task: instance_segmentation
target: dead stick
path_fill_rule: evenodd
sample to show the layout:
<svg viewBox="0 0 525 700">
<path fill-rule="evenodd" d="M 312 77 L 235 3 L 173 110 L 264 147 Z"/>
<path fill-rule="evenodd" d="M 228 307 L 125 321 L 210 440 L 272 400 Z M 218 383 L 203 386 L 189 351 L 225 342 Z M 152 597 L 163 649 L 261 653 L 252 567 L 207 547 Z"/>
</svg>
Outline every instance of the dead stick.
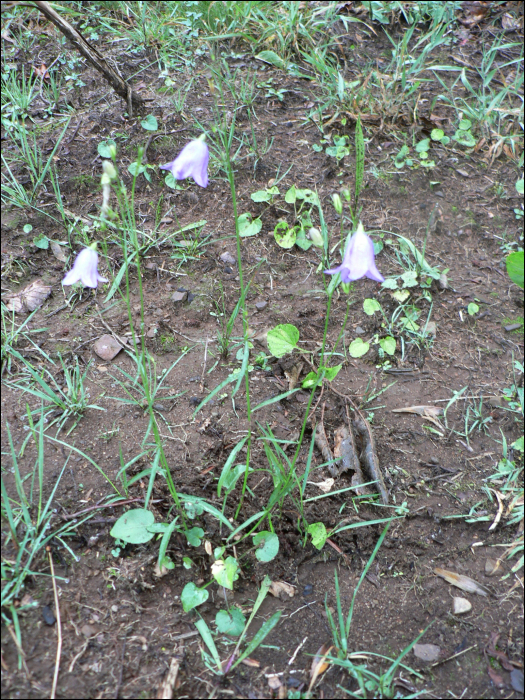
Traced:
<svg viewBox="0 0 525 700">
<path fill-rule="evenodd" d="M 49 3 L 41 0 L 35 0 L 34 4 L 46 17 L 50 21 L 70 40 L 77 49 L 97 70 L 103 74 L 106 79 L 120 97 L 125 100 L 128 106 L 129 116 L 132 116 L 131 108 L 133 104 L 138 107 L 143 106 L 144 102 L 142 98 L 131 90 L 130 86 L 117 73 L 114 69 L 110 67 L 104 58 L 78 31 L 53 9 Z"/>
<path fill-rule="evenodd" d="M 204 377 L 206 369 L 207 360 L 207 356 L 208 338 L 206 338 L 206 340 L 204 352 L 204 358 L 203 367 L 200 384 L 199 389 L 201 393 L 204 391 Z"/>
<path fill-rule="evenodd" d="M 49 699 L 54 700 L 55 697 L 59 671 L 62 645 L 62 639 L 61 620 L 58 595 L 55 576 L 51 548 L 48 551 L 53 586 L 55 607 L 57 626 L 57 648 L 55 666 L 52 689 Z"/>
</svg>

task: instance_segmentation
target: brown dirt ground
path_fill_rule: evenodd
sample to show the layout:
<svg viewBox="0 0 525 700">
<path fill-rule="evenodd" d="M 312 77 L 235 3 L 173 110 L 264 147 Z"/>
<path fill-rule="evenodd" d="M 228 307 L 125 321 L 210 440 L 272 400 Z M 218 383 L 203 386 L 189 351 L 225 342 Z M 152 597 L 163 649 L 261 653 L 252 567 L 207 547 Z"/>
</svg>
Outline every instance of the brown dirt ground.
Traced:
<svg viewBox="0 0 525 700">
<path fill-rule="evenodd" d="M 519 697 L 510 687 L 509 674 L 483 653 L 493 634 L 500 634 L 499 648 L 516 661 L 523 659 L 521 587 L 511 589 L 515 579 L 485 575 L 485 562 L 512 533 L 488 529 L 497 505 L 486 501 L 490 521 L 470 524 L 458 517 L 487 496 L 481 490 L 500 456 L 500 429 L 509 443 L 520 435 L 520 426 L 502 409 L 486 407 L 493 419 L 486 434 L 474 431 L 469 452 L 453 433 L 438 439 L 418 416 L 391 412 L 395 408 L 450 399 L 452 391 L 468 386 L 469 395 L 498 396 L 512 383 L 512 360 L 523 358 L 523 335 L 504 332 L 504 319 L 523 315 L 521 299 L 505 274 L 499 235 L 517 241 L 521 225 L 514 219 L 516 165 L 503 156 L 490 162 L 481 154 L 435 149 L 436 169 L 394 172 L 389 156 L 400 149 L 393 135 L 417 129 L 408 119 L 380 130 L 365 124 L 367 144 L 362 218 L 366 230 L 387 229 L 408 236 L 420 249 L 431 208 L 439 205 L 439 222 L 426 247 L 430 263 L 450 268 L 448 289 L 432 288 L 432 319 L 437 325 L 436 339 L 429 349 L 408 348 L 403 364 L 398 356 L 392 363 L 413 373 L 387 374 L 368 357 L 347 361 L 333 385 L 339 393 L 361 397 L 370 383 L 375 393 L 396 382 L 368 406 L 386 484 L 396 504 L 409 503 L 410 515 L 394 522 L 358 595 L 350 639 L 351 650 L 396 656 L 432 622 L 421 642 L 438 644 L 442 660 L 468 649 L 464 655 L 432 667 L 409 654 L 406 663 L 422 672 L 422 681 L 402 671 L 407 687 L 425 688 L 431 697 L 500 697 L 487 671 L 492 662 L 504 680 L 503 696 Z M 128 547 L 115 559 L 110 528 L 123 509 L 100 510 L 68 539 L 78 561 L 57 545 L 54 572 L 65 579 L 59 582 L 63 643 L 57 697 L 155 697 L 174 656 L 180 660 L 176 697 L 272 697 L 267 674 L 275 673 L 287 689 L 307 685 L 312 655 L 330 638 L 323 602 L 335 609 L 334 568 L 338 569 L 344 611 L 381 530 L 379 525 L 347 531 L 333 538 L 347 558 L 328 551 L 320 562 L 311 547 L 303 550 L 296 526 L 297 513 L 285 506 L 273 523 L 282 545 L 277 559 L 263 565 L 250 554 L 242 560 L 242 575 L 230 598 L 244 609 L 251 607 L 264 574 L 296 586 L 293 599 L 266 598 L 248 637 L 276 610 L 283 610 L 280 624 L 252 655 L 259 667 L 239 666 L 222 685 L 204 666 L 193 613 L 183 613 L 179 595 L 187 581 L 209 581 L 210 561 L 202 546 L 191 550 L 180 536 L 169 544 L 177 568 L 161 579 L 154 577 L 157 544 Z M 235 363 L 220 362 L 199 392 L 206 338 L 211 353 L 219 325 L 212 313 L 222 283 L 229 313 L 239 297 L 236 276 L 219 257 L 226 251 L 236 255 L 228 182 L 212 171 L 207 190 L 188 183 L 184 191 L 168 192 L 155 172 L 151 184 L 139 177 L 136 198 L 143 226 L 152 227 L 159 197 L 164 194 L 163 212 L 174 203 L 180 225 L 206 218 L 205 234 L 211 236 L 198 259 L 178 270 L 168 247 L 150 253 L 143 274 L 146 326 L 158 332 L 146 341 L 160 372 L 176 360 L 184 346 L 192 349 L 170 374 L 169 391 L 186 393 L 169 404 L 160 423 L 167 458 L 178 491 L 202 495 L 220 508 L 215 482 L 228 453 L 246 429 L 246 403 L 241 390 L 234 411 L 229 400 L 212 401 L 193 419 L 194 403 L 226 377 Z M 331 158 L 310 148 L 321 140 L 317 127 L 299 127 L 316 87 L 274 71 L 272 75 L 287 92 L 283 103 L 259 98 L 256 105 L 258 138 L 274 138 L 273 146 L 256 168 L 241 162 L 236 174 L 239 210 L 263 215 L 263 231 L 243 244 L 243 265 L 248 272 L 263 258 L 249 294 L 250 326 L 259 331 L 285 321 L 297 325 L 305 342 L 322 339 L 326 301 L 313 291 L 320 286 L 315 249 L 282 251 L 270 235 L 282 211 L 251 202 L 249 195 L 294 163 L 279 187 L 282 193 L 292 184 L 318 189 L 329 229 L 337 241 L 339 222 L 330 204 L 330 195 L 353 180 L 353 154 L 345 160 L 340 179 Z M 124 395 L 115 382 L 116 366 L 133 372 L 132 361 L 123 353 L 105 364 L 92 351 L 93 340 L 105 333 L 98 312 L 116 334 L 130 330 L 124 302 L 104 304 L 104 291 L 86 292 L 70 311 L 65 308 L 60 285 L 65 268 L 50 252 L 35 249 L 21 230 L 25 222 L 54 239 L 65 237 L 47 218 L 17 210 L 2 213 L 2 252 L 4 285 L 12 291 L 39 277 L 53 286 L 53 295 L 35 316 L 32 328 L 47 328 L 38 341 L 47 354 L 92 363 L 86 382 L 91 401 L 107 411 L 88 410 L 67 441 L 88 454 L 114 482 L 120 468 L 119 443 L 126 461 L 140 453 L 148 416 L 109 397 Z M 87 86 L 67 95 L 76 112 L 56 163 L 65 208 L 82 216 L 99 213 L 97 143 L 120 132 L 119 161 L 123 173 L 144 136 L 137 119 L 125 119 L 121 102 L 111 94 L 91 108 L 99 94 L 100 77 L 86 66 L 82 77 Z M 41 607 L 54 604 L 50 577 L 32 577 L 25 590 L 40 605 L 22 616 L 22 638 L 28 674 L 17 669 L 16 647 L 2 624 L 3 697 L 44 698 L 51 688 L 56 648 L 56 627 L 44 624 Z M 97 503 L 112 491 L 105 479 L 81 456 L 72 456 L 55 493 L 56 519 Z M 146 156 L 151 164 L 170 161 L 194 131 L 184 126 L 167 97 L 156 93 L 157 75 L 150 69 L 142 72 L 143 95 L 156 98 L 151 107 L 167 137 L 151 142 Z M 270 425 L 278 438 L 293 439 L 304 416 L 304 392 L 258 412 L 258 422 Z M 452 598 L 459 593 L 432 572 L 437 566 L 470 576 L 489 588 L 489 597 L 468 595 L 473 609 L 465 618 L 452 615 Z M 3 384 L 2 399 L 2 441 L 5 446 L 7 420 L 18 448 L 24 439 L 26 402 L 36 409 L 36 400 Z M 379 321 L 363 314 L 362 299 L 376 295 L 389 310 L 389 294 L 367 279 L 354 285 L 347 340 L 353 340 L 358 325 L 371 338 Z M 328 528 L 357 513 L 342 494 L 307 505 L 307 521 L 322 520 Z M 283 362 L 273 362 L 273 373 L 255 370 L 251 377 L 252 404 L 284 391 Z M 205 78 L 198 73 L 185 110 L 208 124 L 212 118 L 212 101 Z M 346 697 L 340 686 L 356 691 L 355 682 L 334 666 L 317 682 L 317 697 Z M 258 511 L 271 491 L 271 479 L 256 473 L 237 523 Z M 68 452 L 48 442 L 45 448 L 45 497 L 51 492 Z M 344 402 L 327 389 L 324 419 L 328 436 L 342 421 Z M 158 522 L 166 518 L 172 504 L 167 490 L 158 479 L 152 508 Z M 345 315 L 346 298 L 334 298 L 328 340 L 334 343 Z M 214 584 L 210 600 L 198 609 L 211 626 L 222 601 Z M 212 517 L 197 520 L 215 547 L 222 535 Z M 148 63 L 151 56 L 137 53 L 120 67 L 130 71 Z M 35 455 L 31 442 L 20 463 L 23 475 L 32 471 Z M 384 252 L 377 259 L 384 276 L 400 270 Z M 179 286 L 196 296 L 178 307 L 170 300 Z M 383 515 L 382 509 L 367 504 L 358 510 L 362 521 Z M 469 318 L 465 308 L 474 299 L 481 300 L 481 318 Z M 464 416 L 459 401 L 448 418 L 459 429 Z M 264 467 L 263 448 L 255 442 L 253 466 Z M 108 246 L 114 272 L 122 258 L 119 247 Z M 229 498 L 225 515 L 233 517 L 240 487 Z M 147 479 L 131 487 L 130 498 L 143 495 Z M 386 48 L 379 39 L 366 47 L 372 56 Z M 190 555 L 198 568 L 187 571 L 181 564 L 183 555 Z M 24 277 L 16 278 L 11 260 L 23 262 Z M 353 134 L 352 120 L 344 127 L 334 124 L 334 132 Z M 43 556 L 33 567 L 42 574 L 50 571 Z M 149 466 L 148 458 L 141 458 L 129 476 Z M 40 59 L 52 58 L 55 34 Z M 498 197 L 493 184 L 502 183 L 509 197 Z M 304 472 L 306 446 L 297 461 L 299 473 Z M 16 62 L 28 65 L 32 57 L 20 52 Z M 134 278 L 131 301 L 134 309 L 139 301 Z M 330 476 L 324 469 L 311 476 L 315 482 Z M 240 112 L 238 129 L 248 131 L 248 123 Z M 349 486 L 349 477 L 341 475 L 336 487 Z M 11 473 L 4 473 L 6 488 L 13 488 Z M 470 60 L 476 60 L 476 44 L 469 44 Z M 218 641 L 221 657 L 232 647 Z M 52 132 L 41 145 L 46 152 L 52 141 Z M 262 312 L 254 307 L 260 300 L 269 302 Z M 451 112 L 435 110 L 447 122 Z M 304 640 L 293 664 L 287 663 Z M 41 201 L 53 203 L 52 190 Z M 311 485 L 307 497 L 320 493 Z"/>
</svg>

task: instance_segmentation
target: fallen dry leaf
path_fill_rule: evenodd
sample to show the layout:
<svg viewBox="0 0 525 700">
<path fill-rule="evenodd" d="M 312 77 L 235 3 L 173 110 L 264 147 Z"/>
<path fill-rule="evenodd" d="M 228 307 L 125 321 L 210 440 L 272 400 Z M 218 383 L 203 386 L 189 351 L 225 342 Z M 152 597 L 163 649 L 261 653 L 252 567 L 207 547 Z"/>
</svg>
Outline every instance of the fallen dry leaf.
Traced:
<svg viewBox="0 0 525 700">
<path fill-rule="evenodd" d="M 466 592 L 473 593 L 487 597 L 488 595 L 487 591 L 475 581 L 469 577 L 439 568 L 435 568 L 433 573 L 443 578 L 449 583 L 457 587 Z"/>
<path fill-rule="evenodd" d="M 505 688 L 505 683 L 503 677 L 499 674 L 488 664 L 487 670 L 492 682 L 497 689 L 501 689 Z"/>
<path fill-rule="evenodd" d="M 282 684 L 277 674 L 269 674 L 267 677 L 268 684 L 271 690 L 276 690 L 280 688 Z"/>
<path fill-rule="evenodd" d="M 12 310 L 16 313 L 27 312 L 31 312 L 38 308 L 48 298 L 51 293 L 51 286 L 45 284 L 41 279 L 37 279 L 15 294 L 11 294 L 7 296 L 6 309 Z"/>
<path fill-rule="evenodd" d="M 52 240 L 50 243 L 50 247 L 53 254 L 55 258 L 61 262 L 67 262 L 67 256 L 64 252 L 61 245 L 56 241 Z"/>
<path fill-rule="evenodd" d="M 323 644 L 317 652 L 312 662 L 310 673 L 310 682 L 308 690 L 309 694 L 318 677 L 327 670 L 330 664 L 326 661 L 327 656 L 333 648 L 333 645 Z"/>
<path fill-rule="evenodd" d="M 296 386 L 299 380 L 300 375 L 304 365 L 303 361 L 298 363 L 289 372 L 285 370 L 285 375 L 287 379 L 289 384 L 288 389 L 293 390 Z"/>
<path fill-rule="evenodd" d="M 43 62 L 40 67 L 34 66 L 33 65 L 33 70 L 36 76 L 41 77 L 45 80 L 47 81 L 51 80 L 46 66 Z"/>
<path fill-rule="evenodd" d="M 401 412 L 417 414 L 433 423 L 443 431 L 443 427 L 436 417 L 443 413 L 443 409 L 440 407 L 429 405 L 418 405 L 416 406 L 411 406 L 392 410 L 392 412 L 401 413 Z"/>
<path fill-rule="evenodd" d="M 505 13 L 502 17 L 502 26 L 505 31 L 514 31 L 520 28 L 521 24 L 520 20 L 514 17 L 509 13 Z"/>
<path fill-rule="evenodd" d="M 282 581 L 272 581 L 269 589 L 269 593 L 276 597 L 281 599 L 285 599 L 289 597 L 294 597 L 295 593 L 295 589 L 292 585 Z"/>
<path fill-rule="evenodd" d="M 485 576 L 494 576 L 497 572 L 501 565 L 501 561 L 498 559 L 487 558 L 485 562 Z"/>
<path fill-rule="evenodd" d="M 336 481 L 332 478 L 327 478 L 327 479 L 321 482 L 317 482 L 307 481 L 308 484 L 314 485 L 318 487 L 323 493 L 327 493 L 330 492 L 335 482 Z"/>
</svg>

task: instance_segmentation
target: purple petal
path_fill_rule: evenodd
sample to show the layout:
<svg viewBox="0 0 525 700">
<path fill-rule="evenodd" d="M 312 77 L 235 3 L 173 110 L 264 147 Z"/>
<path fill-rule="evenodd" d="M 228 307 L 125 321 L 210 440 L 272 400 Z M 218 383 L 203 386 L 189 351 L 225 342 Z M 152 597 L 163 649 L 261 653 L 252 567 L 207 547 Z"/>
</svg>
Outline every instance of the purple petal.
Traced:
<svg viewBox="0 0 525 700">
<path fill-rule="evenodd" d="M 331 269 L 329 270 L 325 270 L 324 273 L 327 274 L 335 274 L 340 273 L 343 268 L 343 265 L 341 265 L 336 268 Z"/>
<path fill-rule="evenodd" d="M 96 288 L 99 282 L 107 282 L 108 280 L 100 276 L 98 272 L 98 254 L 91 248 L 85 248 L 76 257 L 73 267 L 66 275 L 62 282 L 63 285 L 71 285 L 80 280 L 86 286 L 92 288 Z"/>
<path fill-rule="evenodd" d="M 381 283 L 385 281 L 385 279 L 379 271 L 376 266 L 375 261 L 369 269 L 366 275 L 368 278 Z"/>
<path fill-rule="evenodd" d="M 174 178 L 180 180 L 192 177 L 199 186 L 204 187 L 208 186 L 208 175 L 207 170 L 209 158 L 209 150 L 207 145 L 204 141 L 197 139 L 186 145 L 174 161 L 159 167 L 162 169 L 168 170 L 172 172 Z"/>
</svg>

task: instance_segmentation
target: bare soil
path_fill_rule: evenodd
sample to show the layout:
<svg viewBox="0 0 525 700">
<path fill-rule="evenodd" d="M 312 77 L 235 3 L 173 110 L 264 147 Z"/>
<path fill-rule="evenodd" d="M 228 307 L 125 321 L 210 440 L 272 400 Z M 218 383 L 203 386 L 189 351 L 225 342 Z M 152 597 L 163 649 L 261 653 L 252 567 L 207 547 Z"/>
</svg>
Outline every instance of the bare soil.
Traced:
<svg viewBox="0 0 525 700">
<path fill-rule="evenodd" d="M 485 651 L 498 634 L 498 649 L 518 663 L 523 660 L 523 612 L 521 591 L 505 562 L 494 576 L 486 575 L 486 561 L 497 557 L 515 533 L 500 527 L 488 531 L 498 509 L 483 490 L 501 455 L 501 433 L 510 445 L 522 428 L 497 402 L 484 404 L 484 415 L 493 417 L 485 432 L 473 431 L 469 446 L 450 430 L 441 438 L 426 429 L 430 424 L 417 415 L 391 412 L 395 408 L 444 402 L 466 385 L 468 396 L 499 397 L 512 383 L 513 359 L 523 359 L 523 332 L 506 332 L 503 327 L 523 314 L 523 300 L 506 275 L 501 240 L 518 240 L 522 225 L 514 217 L 516 166 L 508 157 L 434 147 L 435 170 L 394 169 L 391 157 L 400 150 L 399 134 L 428 135 L 423 121 L 402 113 L 395 123 L 363 124 L 367 141 L 362 218 L 366 230 L 390 230 L 408 237 L 421 250 L 429 215 L 436 205 L 439 215 L 426 247 L 429 263 L 450 270 L 448 288 L 431 290 L 436 336 L 430 347 L 407 346 L 403 362 L 398 351 L 390 369 L 412 371 L 384 373 L 377 358 L 349 359 L 321 400 L 328 439 L 344 420 L 344 395 L 381 394 L 368 407 L 385 481 L 393 504 L 407 503 L 411 514 L 394 521 L 357 598 L 349 644 L 352 652 L 373 652 L 394 658 L 431 623 L 421 642 L 440 646 L 439 663 L 432 665 L 409 653 L 403 662 L 421 672 L 421 678 L 400 672 L 399 695 L 425 688 L 427 697 L 522 697 L 511 686 L 510 673 Z M 182 537 L 173 537 L 169 552 L 177 567 L 162 578 L 155 577 L 158 543 L 127 547 L 115 559 L 111 526 L 128 506 L 99 509 L 67 539 L 77 558 L 76 562 L 57 541 L 53 556 L 59 585 L 63 646 L 57 697 L 156 697 L 174 657 L 181 662 L 173 697 L 286 697 L 284 689 L 307 689 L 312 655 L 331 639 L 324 604 L 335 610 L 334 568 L 338 571 L 343 609 L 346 613 L 356 584 L 382 530 L 380 524 L 344 531 L 332 539 L 345 556 L 326 546 L 320 560 L 311 544 L 303 549 L 296 513 L 287 503 L 272 522 L 281 544 L 278 558 L 264 565 L 240 547 L 242 574 L 227 600 L 249 610 L 264 575 L 294 585 L 294 598 L 267 597 L 247 637 L 277 610 L 282 610 L 281 622 L 253 655 L 253 666 L 240 665 L 223 683 L 204 666 L 194 613 L 183 613 L 179 595 L 187 581 L 209 581 L 211 562 L 203 547 L 190 548 Z M 223 289 L 228 314 L 240 295 L 236 267 L 220 260 L 225 251 L 236 256 L 231 198 L 224 173 L 212 172 L 206 190 L 188 182 L 183 191 L 168 191 L 155 171 L 151 183 L 137 179 L 136 210 L 143 228 L 153 227 L 160 197 L 163 214 L 174 203 L 178 220 L 162 223 L 160 232 L 205 218 L 208 241 L 194 260 L 179 268 L 170 247 L 150 251 L 142 266 L 147 346 L 156 360 L 158 376 L 189 348 L 170 374 L 166 395 L 180 395 L 162 406 L 160 424 L 166 455 L 178 492 L 202 496 L 221 509 L 215 482 L 229 453 L 247 429 L 245 394 L 212 400 L 193 418 L 194 406 L 238 365 L 232 356 L 202 378 L 205 346 L 210 369 L 218 330 L 215 304 Z M 339 169 L 334 159 L 311 149 L 322 137 L 316 125 L 300 126 L 316 97 L 316 86 L 272 69 L 264 72 L 286 91 L 283 101 L 257 98 L 255 127 L 258 140 L 273 139 L 273 146 L 254 169 L 251 160 L 240 161 L 236 174 L 239 211 L 262 215 L 262 233 L 242 243 L 244 273 L 254 277 L 248 299 L 251 327 L 258 333 L 279 323 L 293 323 L 313 346 L 322 339 L 326 307 L 315 249 L 285 251 L 276 245 L 272 229 L 285 210 L 251 202 L 250 195 L 293 166 L 279 186 L 282 193 L 292 185 L 317 189 L 335 245 L 340 226 L 329 197 L 343 185 L 353 187 L 354 150 Z M 122 336 L 130 330 L 125 302 L 104 302 L 104 290 L 85 291 L 72 308 L 65 307 L 61 284 L 65 264 L 30 244 L 35 231 L 62 241 L 65 235 L 48 217 L 13 209 L 2 213 L 3 286 L 13 292 L 39 277 L 54 290 L 30 326 L 47 329 L 37 339 L 48 356 L 92 362 L 86 382 L 92 402 L 106 411 L 88 410 L 66 441 L 90 456 L 116 485 L 121 462 L 141 453 L 148 415 L 113 398 L 126 396 L 117 383 L 118 367 L 133 374 L 134 364 L 124 351 L 106 363 L 93 352 L 93 343 L 109 329 Z M 98 215 L 100 204 L 98 143 L 107 138 L 117 139 L 122 176 L 145 137 L 139 117 L 126 118 L 124 104 L 102 85 L 94 69 L 83 67 L 84 86 L 67 95 L 75 113 L 55 162 L 65 208 L 79 216 Z M 2 623 L 3 697 L 36 699 L 50 694 L 58 630 L 44 622 L 43 607 L 55 605 L 49 576 L 29 578 L 25 592 L 40 605 L 20 618 L 26 669 L 18 669 L 15 643 Z M 153 68 L 141 72 L 139 88 L 165 135 L 150 141 L 146 160 L 156 165 L 171 161 L 195 131 L 175 112 Z M 105 477 L 77 453 L 72 453 L 54 496 L 55 523 L 101 502 L 112 490 Z M 301 392 L 257 412 L 257 421 L 281 439 L 295 440 L 304 416 L 306 394 Z M 384 510 L 368 503 L 356 512 L 346 493 L 307 504 L 307 522 L 322 521 L 330 529 L 346 518 L 364 521 L 384 516 Z M 380 321 L 363 313 L 362 299 L 376 296 L 386 309 L 395 308 L 388 293 L 370 280 L 360 280 L 353 291 L 345 344 L 356 337 L 371 338 Z M 19 369 L 14 365 L 2 391 L 2 442 L 7 446 L 6 421 L 19 449 L 27 434 L 26 406 L 39 407 L 35 398 L 5 385 Z M 252 406 L 286 390 L 289 357 L 251 373 Z M 185 115 L 211 125 L 213 102 L 202 59 L 186 104 Z M 236 525 L 260 510 L 273 488 L 269 474 L 255 472 Z M 365 41 L 351 24 L 347 44 L 360 42 L 361 57 L 347 49 L 348 74 L 389 47 L 379 36 Z M 358 690 L 346 673 L 333 666 L 316 684 L 316 697 L 346 697 L 343 689 Z M 51 493 L 69 451 L 57 443 L 45 442 L 45 498 Z M 469 576 L 489 589 L 488 597 L 461 593 L 433 572 L 438 567 Z M 115 58 L 125 75 L 151 63 L 153 53 L 120 54 L 101 42 L 100 48 Z M 157 521 L 166 521 L 173 505 L 167 488 L 157 479 L 152 508 Z M 327 342 L 335 343 L 347 308 L 343 294 L 332 303 Z M 212 629 L 216 611 L 226 603 L 214 584 L 210 600 L 198 609 Z M 224 535 L 213 517 L 196 519 L 214 548 Z M 383 275 L 399 274 L 399 268 L 387 249 L 376 258 Z M 462 516 L 482 501 L 490 520 L 469 524 Z M 473 610 L 463 617 L 452 614 L 453 596 L 468 597 Z M 48 28 L 49 40 L 38 60 L 52 63 L 58 35 Z M 20 462 L 23 475 L 32 472 L 36 449 L 30 441 Z M 457 401 L 448 416 L 452 426 L 461 428 L 465 402 Z M 122 261 L 122 250 L 109 242 L 108 263 L 116 273 Z M 345 126 L 337 122 L 327 129 L 353 138 L 355 122 L 349 117 Z M 262 443 L 254 441 L 253 467 L 266 466 Z M 475 40 L 461 48 L 466 61 L 480 60 Z M 233 520 L 241 485 L 228 498 L 225 515 Z M 139 300 L 136 276 L 131 281 L 131 305 L 137 322 Z M 129 498 L 144 497 L 146 477 L 130 487 Z M 58 130 L 42 133 L 41 150 L 48 153 Z M 434 112 L 449 129 L 452 113 L 437 104 Z M 147 454 L 136 462 L 128 477 L 150 466 Z M 20 50 L 15 62 L 28 67 L 36 59 Z M 181 287 L 192 299 L 176 304 L 170 298 Z M 241 61 L 247 71 L 261 68 L 247 53 Z M 44 555 L 32 567 L 40 573 L 50 573 Z M 308 438 L 298 460 L 298 474 L 304 473 Z M 320 482 L 330 475 L 324 468 L 311 473 L 311 481 Z M 467 305 L 475 299 L 481 309 L 477 317 L 468 316 Z M 271 690 L 268 675 L 277 673 L 283 688 Z M 387 667 L 377 656 L 368 662 L 377 672 Z M 40 204 L 55 208 L 51 187 Z M 334 488 L 349 486 L 351 477 L 343 473 Z M 35 101 L 31 117 L 38 124 L 43 114 Z M 236 128 L 250 131 L 241 109 Z M 190 555 L 196 567 L 187 571 L 181 557 Z M 3 473 L 7 490 L 14 488 L 11 472 Z M 218 641 L 224 659 L 234 646 Z M 319 489 L 310 484 L 306 496 L 319 496 Z M 29 238 L 21 229 L 28 222 L 34 227 Z M 10 544 L 3 556 L 16 556 Z M 496 689 L 493 668 L 502 681 Z M 324 462 L 315 449 L 315 465 Z M 427 314 L 430 302 L 419 302 Z"/>
</svg>

